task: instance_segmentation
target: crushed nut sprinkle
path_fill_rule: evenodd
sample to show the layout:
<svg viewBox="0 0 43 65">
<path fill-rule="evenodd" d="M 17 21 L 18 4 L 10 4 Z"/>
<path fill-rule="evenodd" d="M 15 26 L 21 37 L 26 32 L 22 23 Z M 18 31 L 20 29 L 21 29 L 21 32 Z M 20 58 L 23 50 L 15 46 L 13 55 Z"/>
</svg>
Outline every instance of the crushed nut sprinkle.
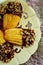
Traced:
<svg viewBox="0 0 43 65">
<path fill-rule="evenodd" d="M 10 13 L 18 15 L 21 17 L 22 13 L 23 13 L 21 3 L 15 2 L 9 2 L 6 7 L 6 13 Z"/>
<path fill-rule="evenodd" d="M 15 46 L 7 42 L 2 45 L 0 45 L 0 60 L 2 60 L 2 61 L 7 63 L 8 62 L 14 57 L 14 51 L 13 46 Z"/>
<path fill-rule="evenodd" d="M 21 3 L 15 2 L 10 2 L 5 6 L 4 7 L 1 3 L 0 6 L 0 13 L 3 14 L 9 13 L 16 14 L 21 16 L 23 12 Z"/>
<path fill-rule="evenodd" d="M 29 20 L 26 26 L 26 27 L 31 28 L 32 24 L 31 22 L 30 24 Z"/>
<path fill-rule="evenodd" d="M 26 19 L 28 18 L 28 13 L 24 12 L 23 11 L 24 14 L 23 16 L 25 20 Z"/>
<path fill-rule="evenodd" d="M 3 17 L 1 13 L 0 15 L 0 28 L 2 31 L 3 27 Z"/>
<path fill-rule="evenodd" d="M 33 44 L 35 39 L 35 34 L 34 30 L 28 29 L 29 30 L 23 29 L 21 32 L 21 33 L 23 37 L 22 36 L 23 46 L 27 46 Z"/>
<path fill-rule="evenodd" d="M 18 48 L 15 48 L 15 52 L 18 53 L 22 52 L 21 51 L 21 49 L 18 50 Z"/>
</svg>

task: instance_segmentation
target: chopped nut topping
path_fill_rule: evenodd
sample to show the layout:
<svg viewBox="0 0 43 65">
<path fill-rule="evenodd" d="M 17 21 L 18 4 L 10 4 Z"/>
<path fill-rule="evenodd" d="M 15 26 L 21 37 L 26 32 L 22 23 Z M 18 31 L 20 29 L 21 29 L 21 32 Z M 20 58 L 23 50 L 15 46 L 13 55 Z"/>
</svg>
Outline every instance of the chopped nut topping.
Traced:
<svg viewBox="0 0 43 65">
<path fill-rule="evenodd" d="M 35 34 L 34 30 L 29 29 L 27 30 L 23 29 L 21 32 L 23 33 L 21 33 L 23 37 L 22 36 L 23 46 L 32 45 L 30 44 L 34 43 L 35 38 Z"/>
<path fill-rule="evenodd" d="M 0 60 L 2 60 L 4 62 L 9 62 L 14 56 L 14 52 L 13 45 L 7 42 L 2 45 L 0 45 Z"/>
</svg>

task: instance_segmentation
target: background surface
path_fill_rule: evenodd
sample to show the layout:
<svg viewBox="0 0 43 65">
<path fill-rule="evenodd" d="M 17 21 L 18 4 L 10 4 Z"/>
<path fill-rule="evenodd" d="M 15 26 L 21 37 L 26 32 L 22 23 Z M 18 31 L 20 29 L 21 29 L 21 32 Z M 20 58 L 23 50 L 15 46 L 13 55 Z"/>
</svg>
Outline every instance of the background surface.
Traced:
<svg viewBox="0 0 43 65">
<path fill-rule="evenodd" d="M 35 11 L 40 20 L 41 24 L 40 28 L 41 30 L 41 41 L 40 39 L 38 50 L 34 53 L 36 54 L 32 55 L 30 59 L 24 64 L 21 65 L 43 65 L 43 0 L 23 0 L 27 2 L 27 4 L 34 8 Z"/>
</svg>

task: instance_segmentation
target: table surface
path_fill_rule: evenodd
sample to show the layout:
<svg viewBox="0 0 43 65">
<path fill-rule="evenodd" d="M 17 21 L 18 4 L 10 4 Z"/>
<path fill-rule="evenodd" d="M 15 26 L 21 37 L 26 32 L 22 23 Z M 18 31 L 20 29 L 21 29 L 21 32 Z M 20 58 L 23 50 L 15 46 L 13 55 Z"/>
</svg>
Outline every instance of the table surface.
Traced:
<svg viewBox="0 0 43 65">
<path fill-rule="evenodd" d="M 41 24 L 40 29 L 41 27 L 41 39 L 39 43 L 39 47 L 37 51 L 36 51 L 34 55 L 30 56 L 32 57 L 25 63 L 21 65 L 43 65 L 43 0 L 23 0 L 27 2 L 27 4 L 31 6 L 31 8 L 32 6 L 40 20 Z"/>
</svg>

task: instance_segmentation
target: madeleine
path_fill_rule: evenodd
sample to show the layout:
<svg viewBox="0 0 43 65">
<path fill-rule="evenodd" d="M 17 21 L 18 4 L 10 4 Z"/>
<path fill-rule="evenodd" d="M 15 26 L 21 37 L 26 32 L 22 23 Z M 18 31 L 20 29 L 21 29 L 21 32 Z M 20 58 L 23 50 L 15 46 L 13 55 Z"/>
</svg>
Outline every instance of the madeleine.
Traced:
<svg viewBox="0 0 43 65">
<path fill-rule="evenodd" d="M 21 29 L 13 28 L 15 29 L 9 29 L 5 31 L 5 38 L 7 41 L 16 45 L 22 45 L 22 36 L 20 32 L 21 32 Z"/>
<path fill-rule="evenodd" d="M 17 27 L 17 26 L 20 21 L 20 17 L 17 15 L 9 14 L 5 14 L 3 18 L 3 26 L 5 30 L 8 29 Z"/>
<path fill-rule="evenodd" d="M 0 30 L 0 45 L 4 43 L 5 43 L 3 32 Z"/>
</svg>

